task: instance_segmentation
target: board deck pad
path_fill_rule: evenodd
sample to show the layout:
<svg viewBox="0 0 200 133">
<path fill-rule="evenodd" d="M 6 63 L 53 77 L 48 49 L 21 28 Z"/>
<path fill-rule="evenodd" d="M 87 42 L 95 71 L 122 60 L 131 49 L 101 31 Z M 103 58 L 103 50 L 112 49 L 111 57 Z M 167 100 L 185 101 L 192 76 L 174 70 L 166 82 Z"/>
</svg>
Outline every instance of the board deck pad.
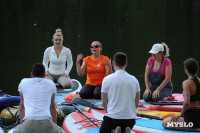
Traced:
<svg viewBox="0 0 200 133">
<path fill-rule="evenodd" d="M 72 112 L 74 113 L 70 113 L 65 119 L 63 123 L 63 128 L 66 132 L 67 133 L 71 132 L 80 133 L 97 133 L 99 132 L 99 128 L 96 126 L 85 117 L 82 113 L 78 112 Z M 145 118 L 137 117 L 135 126 L 134 127 L 132 130 L 132 133 L 134 132 L 139 133 L 177 133 L 177 132 L 184 133 L 191 133 L 189 132 L 180 131 L 170 130 L 164 129 L 162 126 L 162 121 L 158 120 L 152 120 Z M 90 118 L 97 124 L 100 126 L 103 119 L 104 114 L 105 116 L 105 111 L 93 109 L 92 108 L 89 112 L 85 112 L 86 115 Z"/>
<path fill-rule="evenodd" d="M 79 92 L 82 87 L 82 86 L 78 80 L 72 79 L 73 87 L 68 89 L 61 88 L 57 88 L 57 92 L 55 96 L 55 102 L 57 103 L 64 102 L 64 98 L 68 95 L 71 94 L 75 94 Z"/>
</svg>

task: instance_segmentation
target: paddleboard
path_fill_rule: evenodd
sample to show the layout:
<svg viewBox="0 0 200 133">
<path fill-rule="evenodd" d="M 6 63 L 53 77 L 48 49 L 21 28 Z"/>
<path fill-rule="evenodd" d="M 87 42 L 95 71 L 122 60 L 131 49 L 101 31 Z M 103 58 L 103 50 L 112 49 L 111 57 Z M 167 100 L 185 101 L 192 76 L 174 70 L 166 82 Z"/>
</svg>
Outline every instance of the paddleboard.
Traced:
<svg viewBox="0 0 200 133">
<path fill-rule="evenodd" d="M 69 88 L 67 89 L 58 87 L 57 90 L 57 92 L 55 96 L 55 102 L 58 103 L 63 102 L 65 97 L 67 96 L 65 95 L 72 94 L 77 94 L 79 91 L 80 93 L 80 91 L 82 87 L 81 83 L 77 80 L 76 79 L 72 79 L 73 86 L 71 87 L 73 88 Z"/>
<path fill-rule="evenodd" d="M 90 120 L 85 117 L 82 113 L 78 112 L 74 112 L 69 114 L 65 119 L 63 123 L 63 130 L 67 133 L 99 133 L 99 128 L 95 125 L 96 123 L 100 128 L 100 126 L 104 115 L 106 114 L 105 111 L 101 110 L 91 109 L 91 110 L 87 112 L 83 112 L 95 123 L 94 125 Z M 176 131 L 164 129 L 162 126 L 162 121 L 156 120 L 152 120 L 145 118 L 137 117 L 136 121 L 136 125 L 133 128 L 131 132 L 142 133 L 174 133 L 178 132 L 185 133 L 187 132 Z M 148 125 L 148 121 L 151 124 L 155 124 L 154 126 L 145 126 Z M 158 123 L 159 123 L 158 127 L 155 125 Z M 144 120 L 144 124 L 143 122 Z"/>
<path fill-rule="evenodd" d="M 150 110 L 146 111 L 141 111 L 137 110 L 136 112 L 139 114 L 151 115 L 152 116 L 157 116 L 163 119 L 168 117 L 174 114 L 180 114 L 180 112 L 174 112 L 160 111 L 151 110 L 153 111 Z"/>
<path fill-rule="evenodd" d="M 156 105 L 182 105 L 184 100 L 184 98 L 182 94 L 178 93 L 173 93 L 171 97 L 170 95 L 170 97 L 158 102 L 150 102 L 151 104 Z"/>
<path fill-rule="evenodd" d="M 20 96 L 12 96 L 8 94 L 3 93 L 1 89 L 0 92 L 0 111 L 9 106 L 14 106 L 19 104 L 20 102 Z"/>
<path fill-rule="evenodd" d="M 149 110 L 153 110 L 162 111 L 177 112 L 181 112 L 182 111 L 182 107 L 184 106 L 180 105 L 164 105 L 160 106 L 156 105 L 149 105 L 143 106 L 145 105 L 139 105 L 137 108 L 137 110 L 141 110 L 139 111 L 144 110 L 142 111 Z"/>
<path fill-rule="evenodd" d="M 63 111 L 63 113 L 67 114 L 77 111 L 75 107 L 73 106 L 72 106 L 71 102 L 67 101 L 63 101 L 59 102 L 55 105 Z M 91 103 L 92 104 L 93 104 L 97 106 L 102 106 L 102 101 L 99 99 L 82 99 L 84 100 Z M 85 110 L 83 109 L 85 109 L 89 106 L 85 106 L 83 105 L 77 104 L 76 106 L 83 111 Z"/>
<path fill-rule="evenodd" d="M 65 119 L 63 123 L 63 130 L 67 133 L 99 133 L 99 128 L 84 116 L 82 113 L 78 112 L 72 112 L 74 113 L 70 113 Z M 103 117 L 105 115 L 101 114 L 97 114 L 97 116 L 95 116 L 91 113 L 84 112 L 86 115 L 100 127 L 101 125 L 101 121 L 102 123 Z M 97 119 L 97 118 L 101 118 L 102 119 Z M 132 133 L 134 133 L 133 130 Z"/>
<path fill-rule="evenodd" d="M 158 120 L 153 120 L 147 119 L 141 118 L 143 119 L 137 119 L 136 121 L 136 125 L 133 127 L 137 129 L 137 128 L 143 131 L 147 131 L 146 130 L 151 132 L 154 133 L 167 133 L 165 132 L 172 133 L 195 133 L 193 132 L 180 131 L 172 130 L 164 129 L 162 125 L 162 121 Z M 156 131 L 160 131 L 158 132 L 154 132 Z M 153 131 L 154 129 L 155 131 Z"/>
<path fill-rule="evenodd" d="M 184 98 L 182 94 L 178 93 L 173 93 L 171 97 L 172 98 L 167 98 L 161 101 L 157 102 L 145 102 L 144 99 L 142 99 L 139 101 L 139 105 L 145 105 L 143 106 L 150 105 L 183 105 Z"/>
<path fill-rule="evenodd" d="M 10 129 L 8 133 L 13 133 L 13 132 L 15 128 L 12 128 L 11 131 Z M 65 132 L 60 126 L 61 133 L 65 133 Z M 0 133 L 1 133 L 1 132 L 0 131 Z"/>
</svg>

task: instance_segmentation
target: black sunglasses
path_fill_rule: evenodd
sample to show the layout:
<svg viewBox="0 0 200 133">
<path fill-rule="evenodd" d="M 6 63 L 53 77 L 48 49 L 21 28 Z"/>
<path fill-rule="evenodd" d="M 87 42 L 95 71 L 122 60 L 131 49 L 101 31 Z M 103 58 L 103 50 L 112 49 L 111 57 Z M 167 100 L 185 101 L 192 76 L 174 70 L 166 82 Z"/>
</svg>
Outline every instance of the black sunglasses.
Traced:
<svg viewBox="0 0 200 133">
<path fill-rule="evenodd" d="M 90 48 L 99 48 L 101 46 L 98 45 L 94 45 L 96 46 L 90 46 Z"/>
</svg>

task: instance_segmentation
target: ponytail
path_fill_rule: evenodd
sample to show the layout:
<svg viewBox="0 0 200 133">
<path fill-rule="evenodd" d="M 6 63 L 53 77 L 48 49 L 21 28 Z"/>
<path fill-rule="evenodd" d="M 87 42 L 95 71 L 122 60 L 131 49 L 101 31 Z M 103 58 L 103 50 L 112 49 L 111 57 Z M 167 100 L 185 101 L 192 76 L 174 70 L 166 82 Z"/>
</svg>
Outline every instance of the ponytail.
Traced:
<svg viewBox="0 0 200 133">
<path fill-rule="evenodd" d="M 162 44 L 164 48 L 163 55 L 165 58 L 170 56 L 169 53 L 169 49 L 166 43 L 162 42 L 161 44 Z"/>
</svg>

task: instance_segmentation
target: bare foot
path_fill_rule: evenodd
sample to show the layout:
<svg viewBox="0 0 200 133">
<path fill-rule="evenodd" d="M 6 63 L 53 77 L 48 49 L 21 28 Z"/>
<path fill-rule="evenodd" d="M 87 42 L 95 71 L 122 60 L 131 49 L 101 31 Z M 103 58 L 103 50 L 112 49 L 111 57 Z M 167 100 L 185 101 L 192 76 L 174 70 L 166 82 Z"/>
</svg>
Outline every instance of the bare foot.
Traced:
<svg viewBox="0 0 200 133">
<path fill-rule="evenodd" d="M 126 127 L 125 132 L 126 133 L 131 133 L 131 131 L 130 127 Z"/>
<path fill-rule="evenodd" d="M 116 133 L 121 133 L 121 127 L 117 126 L 115 132 Z"/>
</svg>

